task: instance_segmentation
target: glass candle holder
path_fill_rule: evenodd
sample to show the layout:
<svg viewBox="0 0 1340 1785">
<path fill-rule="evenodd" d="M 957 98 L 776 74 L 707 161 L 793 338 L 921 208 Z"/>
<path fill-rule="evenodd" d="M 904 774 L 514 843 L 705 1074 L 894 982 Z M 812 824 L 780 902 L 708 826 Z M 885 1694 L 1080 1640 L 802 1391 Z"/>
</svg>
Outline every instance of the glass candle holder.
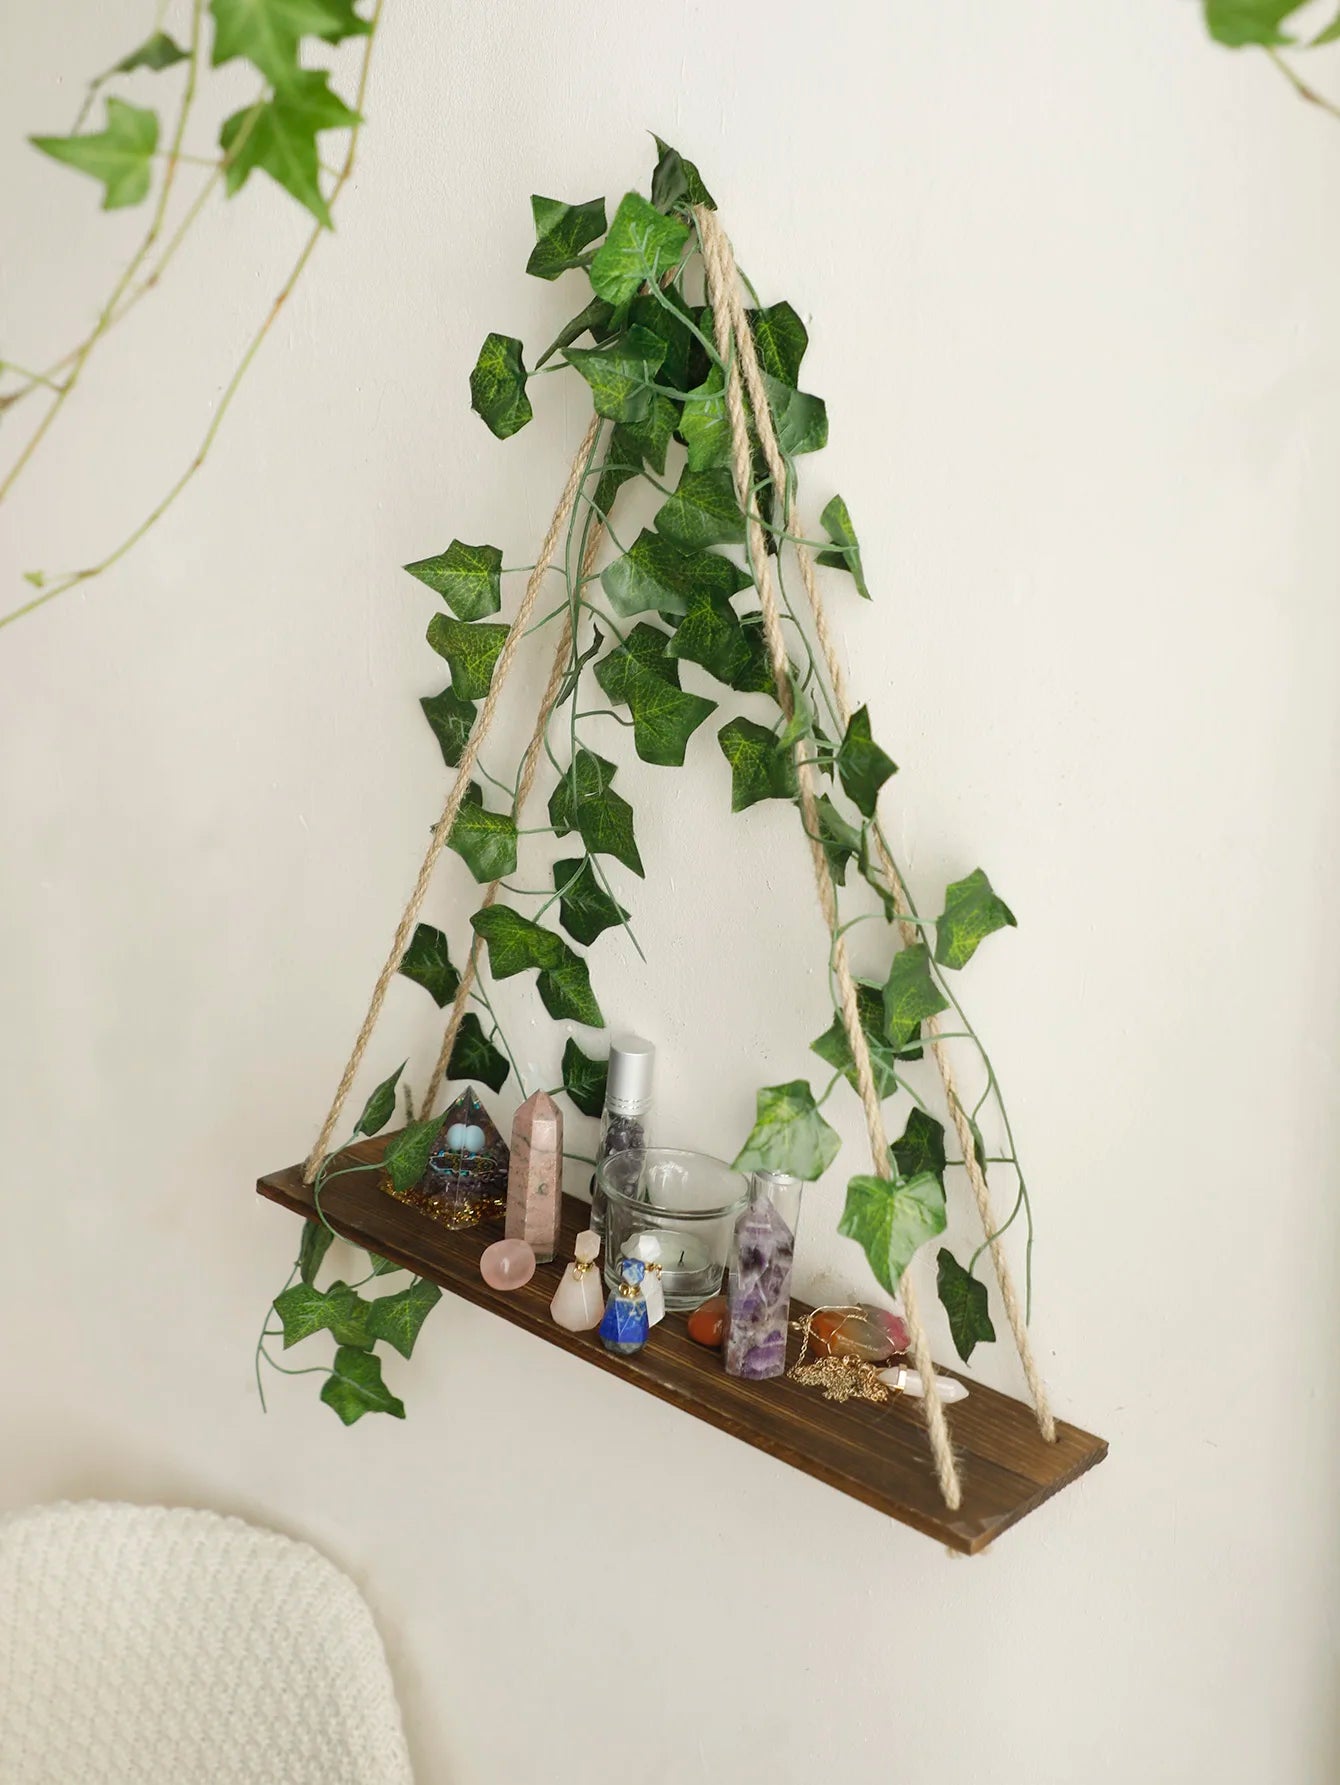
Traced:
<svg viewBox="0 0 1340 1785">
<path fill-rule="evenodd" d="M 607 1202 L 604 1279 L 609 1289 L 618 1289 L 618 1265 L 642 1233 L 655 1234 L 660 1247 L 661 1280 L 667 1311 L 689 1312 L 720 1291 L 736 1220 L 748 1202 L 748 1184 L 743 1175 L 712 1156 L 685 1150 L 651 1147 L 642 1152 L 613 1154 L 597 1167 L 597 1185 Z"/>
</svg>

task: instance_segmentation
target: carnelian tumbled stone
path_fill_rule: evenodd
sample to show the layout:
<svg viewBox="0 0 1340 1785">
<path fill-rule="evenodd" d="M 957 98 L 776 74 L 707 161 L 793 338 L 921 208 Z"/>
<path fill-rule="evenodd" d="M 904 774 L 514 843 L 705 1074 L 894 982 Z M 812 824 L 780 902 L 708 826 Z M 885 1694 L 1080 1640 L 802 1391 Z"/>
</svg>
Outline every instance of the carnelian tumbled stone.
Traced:
<svg viewBox="0 0 1340 1785">
<path fill-rule="evenodd" d="M 719 1295 L 703 1303 L 689 1315 L 687 1325 L 689 1337 L 697 1343 L 709 1349 L 720 1349 L 724 1341 L 727 1313 L 727 1301 L 725 1296 Z"/>
</svg>

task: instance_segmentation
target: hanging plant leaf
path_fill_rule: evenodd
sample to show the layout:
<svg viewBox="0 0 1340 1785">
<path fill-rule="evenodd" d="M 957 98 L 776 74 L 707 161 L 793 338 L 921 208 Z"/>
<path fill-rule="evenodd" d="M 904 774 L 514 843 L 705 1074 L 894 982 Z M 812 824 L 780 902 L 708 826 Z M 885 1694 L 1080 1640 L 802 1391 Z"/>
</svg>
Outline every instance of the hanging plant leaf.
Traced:
<svg viewBox="0 0 1340 1785">
<path fill-rule="evenodd" d="M 742 544 L 745 539 L 745 523 L 737 503 L 730 470 L 694 471 L 685 466 L 675 492 L 657 512 L 654 523 L 658 532 L 682 550 L 693 551 L 720 544 Z"/>
<path fill-rule="evenodd" d="M 680 687 L 679 665 L 669 654 L 670 635 L 660 628 L 648 622 L 643 621 L 637 623 L 625 636 L 621 647 L 631 659 L 675 689 Z"/>
<path fill-rule="evenodd" d="M 1205 18 L 1210 35 L 1216 40 L 1231 47 L 1251 45 L 1275 47 L 1295 41 L 1278 29 L 1282 21 L 1301 8 L 1304 0 L 1205 0 Z"/>
<path fill-rule="evenodd" d="M 410 1124 L 388 1143 L 382 1158 L 382 1164 L 395 1190 L 403 1192 L 413 1187 L 423 1175 L 445 1117 L 438 1116 Z"/>
<path fill-rule="evenodd" d="M 717 208 L 702 179 L 696 166 L 655 135 L 658 158 L 651 182 L 652 204 L 664 211 L 698 205 L 713 210 Z"/>
<path fill-rule="evenodd" d="M 371 1271 L 374 1277 L 378 1277 L 399 1272 L 407 1268 L 392 1261 L 376 1253 L 368 1252 L 367 1255 Z"/>
<path fill-rule="evenodd" d="M 287 1349 L 318 1331 L 329 1329 L 339 1344 L 367 1348 L 372 1344 L 368 1321 L 370 1306 L 347 1284 L 335 1281 L 325 1293 L 304 1282 L 299 1282 L 276 1297 L 273 1306 L 283 1328 L 283 1348 Z"/>
<path fill-rule="evenodd" d="M 231 197 L 257 168 L 267 173 L 315 216 L 325 228 L 332 228 L 331 215 L 319 181 L 318 132 L 334 128 L 346 128 L 359 122 L 359 115 L 329 88 L 326 70 L 300 70 L 258 107 L 254 105 L 232 114 L 221 127 L 219 143 L 229 161 L 224 173 L 226 193 Z"/>
<path fill-rule="evenodd" d="M 918 1107 L 910 1112 L 902 1137 L 892 1142 L 892 1150 L 900 1178 L 910 1178 L 930 1172 L 942 1182 L 946 1166 L 946 1152 L 943 1125 Z"/>
<path fill-rule="evenodd" d="M 607 337 L 610 331 L 609 326 L 614 314 L 613 307 L 595 297 L 584 309 L 566 323 L 555 339 L 536 362 L 536 370 L 544 366 L 557 353 L 588 331 L 597 343 Z"/>
<path fill-rule="evenodd" d="M 669 657 L 697 663 L 725 685 L 736 689 L 752 671 L 754 641 L 728 601 L 706 594 L 697 594 L 690 599 L 687 615 L 681 619 L 667 648 Z"/>
<path fill-rule="evenodd" d="M 810 1085 L 801 1079 L 757 1091 L 755 1126 L 734 1162 L 734 1170 L 745 1172 L 769 1170 L 787 1172 L 806 1181 L 816 1181 L 832 1162 L 840 1147 L 839 1137 L 823 1117 L 815 1101 Z"/>
<path fill-rule="evenodd" d="M 104 188 L 102 208 L 108 210 L 132 206 L 142 201 L 150 190 L 152 162 L 158 143 L 159 128 L 156 113 L 110 97 L 106 101 L 106 125 L 101 132 L 62 137 L 33 135 L 28 139 L 39 151 L 100 181 Z"/>
<path fill-rule="evenodd" d="M 898 1089 L 895 1063 L 898 1057 L 885 1038 L 883 1031 L 883 987 L 877 983 L 857 981 L 858 1010 L 869 1053 L 877 1095 L 882 1101 Z M 858 1089 L 855 1062 L 841 1014 L 835 1014 L 829 1028 L 811 1044 L 811 1049 L 832 1068 L 841 1072 L 854 1089 Z"/>
<path fill-rule="evenodd" d="M 582 204 L 574 205 L 532 194 L 531 203 L 537 240 L 526 265 L 527 273 L 549 281 L 556 280 L 564 271 L 581 264 L 582 251 L 605 231 L 606 221 L 604 199 L 600 197 Z"/>
<path fill-rule="evenodd" d="M 779 733 L 777 739 L 779 748 L 790 751 L 799 741 L 813 736 L 815 727 L 813 708 L 793 665 L 788 672 L 788 682 L 791 698 L 791 715 Z"/>
<path fill-rule="evenodd" d="M 603 1015 L 591 987 L 587 963 L 579 956 L 571 954 L 555 967 L 542 970 L 538 975 L 537 990 L 548 1014 L 556 1021 L 571 1020 L 590 1027 L 601 1028 L 605 1027 Z"/>
<path fill-rule="evenodd" d="M 633 719 L 635 751 L 642 760 L 662 766 L 682 766 L 689 737 L 716 709 L 716 703 L 684 691 L 633 655 L 626 647 L 612 650 L 595 668 L 596 681 L 611 701 L 628 706 Z M 665 635 L 661 635 L 663 656 Z"/>
<path fill-rule="evenodd" d="M 839 1233 L 856 1241 L 863 1248 L 878 1282 L 889 1294 L 897 1295 L 899 1283 L 918 1247 L 944 1230 L 946 1224 L 944 1188 L 932 1174 L 925 1173 L 908 1180 L 892 1181 L 864 1173 L 849 1180 L 844 1211 L 838 1225 Z"/>
<path fill-rule="evenodd" d="M 673 286 L 668 289 L 644 292 L 633 298 L 628 307 L 629 323 L 650 330 L 665 342 L 665 354 L 660 365 L 658 382 L 672 386 L 679 391 L 684 391 L 695 342 L 690 326 L 692 311 L 677 289 Z"/>
<path fill-rule="evenodd" d="M 380 1359 L 371 1352 L 342 1347 L 336 1353 L 332 1370 L 321 1392 L 320 1399 L 336 1412 L 345 1425 L 352 1425 L 367 1412 L 382 1412 L 401 1419 L 405 1417 L 404 1403 L 388 1390 L 382 1379 Z"/>
<path fill-rule="evenodd" d="M 820 837 L 834 882 L 845 886 L 846 866 L 861 851 L 862 834 L 845 819 L 825 793 L 817 802 Z"/>
<path fill-rule="evenodd" d="M 305 1221 L 299 1250 L 298 1265 L 301 1284 L 312 1287 L 334 1237 L 330 1229 L 319 1218 Z"/>
<path fill-rule="evenodd" d="M 867 600 L 871 599 L 865 580 L 859 545 L 848 509 L 841 496 L 835 495 L 822 511 L 821 522 L 837 549 L 818 552 L 816 561 L 821 565 L 847 570 L 851 574 L 859 594 Z"/>
<path fill-rule="evenodd" d="M 625 425 L 628 439 L 635 444 L 648 465 L 659 474 L 664 472 L 669 445 L 678 424 L 679 411 L 675 402 L 663 394 L 655 394 L 647 414 L 643 419 L 630 421 Z"/>
<path fill-rule="evenodd" d="M 644 529 L 627 552 L 606 568 L 600 580 L 615 612 L 623 618 L 654 609 L 664 615 L 685 615 L 694 596 L 703 595 L 725 601 L 751 584 L 746 572 L 732 560 L 713 552 L 685 552 L 654 532 Z"/>
<path fill-rule="evenodd" d="M 505 439 L 516 433 L 532 419 L 533 410 L 526 391 L 527 374 L 523 362 L 521 341 L 494 331 L 487 336 L 470 376 L 471 406 L 498 439 Z"/>
<path fill-rule="evenodd" d="M 421 698 L 420 705 L 439 744 L 444 761 L 450 767 L 458 767 L 475 721 L 477 709 L 471 701 L 461 699 L 449 685 L 437 696 Z"/>
<path fill-rule="evenodd" d="M 858 870 L 861 876 L 878 896 L 882 905 L 886 921 L 892 923 L 899 914 L 897 903 L 882 877 L 882 870 L 872 862 L 870 847 L 870 826 L 865 826 L 862 831 L 861 848 L 858 854 Z"/>
<path fill-rule="evenodd" d="M 451 665 L 453 691 L 461 700 L 478 700 L 487 696 L 495 665 L 509 631 L 507 625 L 484 622 L 466 622 L 441 613 L 433 615 L 427 630 L 428 644 Z"/>
<path fill-rule="evenodd" d="M 209 9 L 216 23 L 211 63 L 217 67 L 239 56 L 248 59 L 277 89 L 300 80 L 298 48 L 301 37 L 312 35 L 332 43 L 370 31 L 369 22 L 356 14 L 349 0 L 210 0 Z"/>
<path fill-rule="evenodd" d="M 762 616 L 756 612 L 744 615 L 741 624 L 747 651 L 741 666 L 731 684 L 737 691 L 763 693 L 776 698 L 775 681 L 763 631 Z"/>
<path fill-rule="evenodd" d="M 448 844 L 466 863 L 477 882 L 487 884 L 506 877 L 515 871 L 517 864 L 517 828 L 513 812 L 491 811 L 484 806 L 482 789 L 473 781 L 467 790 L 448 839 Z"/>
<path fill-rule="evenodd" d="M 637 193 L 629 192 L 622 200 L 603 243 L 590 263 L 589 276 L 596 295 L 617 306 L 631 300 L 642 283 L 658 281 L 677 264 L 689 239 L 690 230 L 680 219 L 662 214 Z"/>
<path fill-rule="evenodd" d="M 561 926 L 578 942 L 588 947 L 607 929 L 621 924 L 630 914 L 609 895 L 598 880 L 588 857 L 557 860 L 553 866 L 554 888 L 561 893 L 559 905 Z"/>
<path fill-rule="evenodd" d="M 510 1062 L 485 1035 L 480 1019 L 475 1012 L 467 1012 L 462 1019 L 446 1069 L 446 1076 L 449 1080 L 482 1082 L 497 1094 L 509 1076 Z"/>
<path fill-rule="evenodd" d="M 776 737 L 771 730 L 747 719 L 739 718 L 731 721 L 718 732 L 718 742 L 731 768 L 732 782 L 732 812 L 742 811 L 760 800 L 771 798 L 794 799 L 797 789 L 795 765 L 790 753 L 779 748 Z"/>
<path fill-rule="evenodd" d="M 801 364 L 809 343 L 809 337 L 804 324 L 792 306 L 785 300 L 765 308 L 746 311 L 762 372 L 782 384 L 792 387 L 797 386 Z"/>
<path fill-rule="evenodd" d="M 862 815 L 868 819 L 874 818 L 879 791 L 882 786 L 897 770 L 897 765 L 872 739 L 868 707 L 863 706 L 851 714 L 836 760 L 838 774 L 844 789 Z"/>
<path fill-rule="evenodd" d="M 789 458 L 819 450 L 826 445 L 828 437 L 826 408 L 822 399 L 795 389 L 764 372 L 763 380 L 773 417 L 779 446 L 783 454 Z"/>
<path fill-rule="evenodd" d="M 574 1039 L 569 1038 L 563 1052 L 561 1068 L 564 1089 L 576 1108 L 587 1117 L 599 1117 L 603 1111 L 608 1067 L 607 1061 L 593 1059 L 585 1054 Z"/>
<path fill-rule="evenodd" d="M 394 1294 L 373 1300 L 368 1306 L 368 1329 L 373 1340 L 382 1340 L 390 1344 L 406 1359 L 411 1358 L 419 1332 L 426 1317 L 441 1299 L 442 1292 L 438 1285 L 419 1277 L 409 1286 Z"/>
<path fill-rule="evenodd" d="M 495 903 L 475 913 L 470 920 L 472 927 L 484 940 L 488 949 L 490 974 L 496 979 L 505 979 L 525 970 L 555 968 L 571 955 L 571 950 L 559 935 L 526 918 L 510 907 Z"/>
<path fill-rule="evenodd" d="M 612 431 L 603 471 L 595 489 L 593 504 L 598 513 L 603 516 L 609 513 L 619 489 L 642 471 L 644 457 L 640 446 L 625 427 L 616 426 Z"/>
<path fill-rule="evenodd" d="M 446 934 L 433 926 L 421 923 L 416 928 L 397 972 L 425 988 L 439 1008 L 445 1007 L 454 997 L 459 985 L 459 974 L 450 962 Z M 394 1108 L 394 1080 L 392 1084 L 392 1112 Z"/>
<path fill-rule="evenodd" d="M 611 788 L 615 765 L 580 746 L 572 769 L 559 781 L 548 803 L 549 819 L 560 837 L 576 829 L 591 854 L 611 854 L 641 877 L 645 873 L 635 841 L 632 807 Z"/>
<path fill-rule="evenodd" d="M 720 366 L 712 365 L 703 382 L 687 394 L 681 410 L 679 430 L 686 447 L 688 468 L 695 471 L 704 471 L 729 464 L 731 457 L 731 434 L 724 391 L 724 379 Z"/>
<path fill-rule="evenodd" d="M 654 392 L 651 387 L 666 349 L 664 340 L 643 327 L 634 327 L 606 345 L 588 349 L 564 348 L 564 358 L 581 374 L 591 389 L 594 407 L 599 415 L 626 424 L 645 420 L 652 410 Z"/>
<path fill-rule="evenodd" d="M 886 1037 L 895 1050 L 900 1051 L 920 1036 L 921 1022 L 949 1007 L 933 978 L 929 953 L 925 944 L 919 942 L 895 954 L 884 990 L 884 1024 Z"/>
<path fill-rule="evenodd" d="M 157 30 L 136 49 L 132 51 L 115 64 L 113 72 L 128 73 L 143 69 L 159 72 L 187 59 L 187 52 L 165 31 Z"/>
<path fill-rule="evenodd" d="M 380 1132 L 395 1113 L 397 1087 L 407 1062 L 403 1062 L 395 1072 L 376 1087 L 367 1100 L 354 1131 L 355 1135 L 372 1136 Z M 329 1231 L 320 1223 L 315 1223 L 319 1228 L 329 1236 Z"/>
<path fill-rule="evenodd" d="M 406 571 L 441 596 L 454 614 L 462 621 L 478 620 L 498 611 L 501 605 L 502 550 L 490 545 L 471 545 L 454 539 L 443 553 L 404 566 Z"/>
<path fill-rule="evenodd" d="M 1321 47 L 1335 41 L 1340 38 L 1340 15 L 1318 35 L 1313 39 L 1310 47 Z"/>
<path fill-rule="evenodd" d="M 985 872 L 979 868 L 947 888 L 944 912 L 937 923 L 935 960 L 950 969 L 960 969 L 972 956 L 981 941 L 988 935 L 1003 927 L 1017 927 L 1016 917 L 994 891 Z"/>
<path fill-rule="evenodd" d="M 978 1342 L 993 1342 L 996 1336 L 989 1313 L 987 1286 L 962 1267 L 946 1248 L 938 1251 L 937 1292 L 947 1315 L 952 1339 L 960 1359 L 967 1364 Z"/>
</svg>

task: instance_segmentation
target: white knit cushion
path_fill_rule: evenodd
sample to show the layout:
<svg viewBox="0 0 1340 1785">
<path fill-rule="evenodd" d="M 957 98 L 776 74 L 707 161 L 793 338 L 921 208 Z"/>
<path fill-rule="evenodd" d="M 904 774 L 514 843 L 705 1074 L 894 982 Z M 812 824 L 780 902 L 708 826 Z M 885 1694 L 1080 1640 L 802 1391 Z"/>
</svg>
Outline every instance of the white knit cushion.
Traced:
<svg viewBox="0 0 1340 1785">
<path fill-rule="evenodd" d="M 0 1780 L 5 1785 L 410 1785 L 411 1775 L 400 1716 L 382 1644 L 368 1607 L 351 1580 L 306 1544 L 205 1511 L 88 1503 L 39 1508 L 0 1520 Z"/>
</svg>

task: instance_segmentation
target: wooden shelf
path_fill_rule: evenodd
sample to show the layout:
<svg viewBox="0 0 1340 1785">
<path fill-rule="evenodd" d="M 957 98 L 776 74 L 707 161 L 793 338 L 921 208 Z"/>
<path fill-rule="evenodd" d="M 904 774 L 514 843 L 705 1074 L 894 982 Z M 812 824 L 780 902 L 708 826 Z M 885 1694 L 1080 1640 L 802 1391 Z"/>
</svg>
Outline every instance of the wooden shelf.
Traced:
<svg viewBox="0 0 1340 1785">
<path fill-rule="evenodd" d="M 593 1333 L 571 1334 L 552 1322 L 548 1307 L 564 1264 L 541 1265 L 526 1288 L 506 1295 L 493 1291 L 478 1273 L 479 1254 L 501 1231 L 497 1225 L 451 1232 L 383 1192 L 375 1165 L 388 1136 L 360 1143 L 340 1160 L 367 1159 L 370 1168 L 333 1179 L 323 1193 L 323 1211 L 336 1231 L 568 1352 L 654 1395 L 964 1553 L 975 1553 L 1104 1458 L 1106 1441 L 1058 1420 L 1056 1444 L 1044 1443 L 1028 1406 L 969 1379 L 970 1397 L 946 1410 L 961 1464 L 964 1495 L 959 1511 L 946 1510 L 939 1494 L 918 1403 L 902 1396 L 883 1406 L 855 1399 L 838 1405 L 784 1377 L 760 1384 L 726 1376 L 719 1355 L 689 1341 L 684 1316 L 667 1315 L 642 1353 L 631 1359 L 611 1357 Z M 259 1179 L 258 1193 L 307 1218 L 315 1218 L 312 1194 L 295 1166 Z M 571 1258 L 574 1236 L 588 1224 L 588 1205 L 565 1195 L 561 1259 Z"/>
</svg>

